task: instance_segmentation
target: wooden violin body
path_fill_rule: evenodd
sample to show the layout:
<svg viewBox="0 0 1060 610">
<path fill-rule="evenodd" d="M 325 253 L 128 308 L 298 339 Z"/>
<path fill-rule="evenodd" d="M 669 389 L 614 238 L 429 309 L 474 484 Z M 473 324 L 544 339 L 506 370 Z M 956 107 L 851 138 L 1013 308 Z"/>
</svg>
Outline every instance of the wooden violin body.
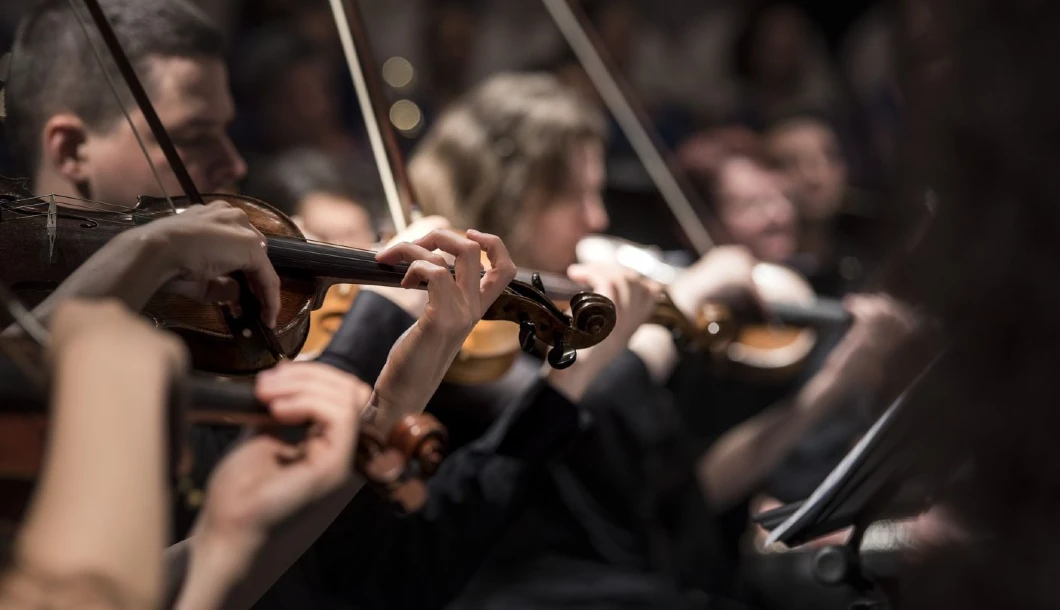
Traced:
<svg viewBox="0 0 1060 610">
<path fill-rule="evenodd" d="M 28 302 L 40 301 L 111 238 L 130 228 L 171 213 L 168 200 L 143 197 L 136 208 L 119 212 L 103 212 L 53 205 L 26 192 L 26 182 L 0 178 L 0 252 L 9 263 L 0 270 L 0 279 Z M 207 200 L 222 200 L 245 211 L 252 225 L 268 237 L 268 254 L 281 278 L 281 307 L 275 330 L 279 352 L 292 359 L 302 348 L 310 331 L 310 313 L 322 305 L 329 287 L 343 283 L 399 286 L 408 266 L 377 264 L 374 252 L 308 242 L 291 219 L 268 204 L 248 197 L 229 195 L 208 195 Z M 513 281 L 487 311 L 483 319 L 509 321 L 518 325 L 521 345 L 525 347 L 539 341 L 551 346 L 548 362 L 559 368 L 573 363 L 576 351 L 596 344 L 609 334 L 615 323 L 614 304 L 602 296 L 583 292 L 572 298 L 569 317 L 531 286 Z M 248 337 L 234 335 L 222 309 L 173 294 L 158 294 L 144 310 L 158 325 L 178 333 L 188 343 L 196 369 L 225 374 L 247 374 L 275 365 L 276 354 Z M 189 205 L 185 198 L 172 199 L 178 210 Z"/>
<path fill-rule="evenodd" d="M 309 333 L 307 338 L 299 355 L 299 359 L 313 359 L 322 353 L 341 326 L 343 319 L 359 292 L 359 286 L 352 284 L 336 284 L 328 289 L 320 307 L 311 313 Z"/>
</svg>

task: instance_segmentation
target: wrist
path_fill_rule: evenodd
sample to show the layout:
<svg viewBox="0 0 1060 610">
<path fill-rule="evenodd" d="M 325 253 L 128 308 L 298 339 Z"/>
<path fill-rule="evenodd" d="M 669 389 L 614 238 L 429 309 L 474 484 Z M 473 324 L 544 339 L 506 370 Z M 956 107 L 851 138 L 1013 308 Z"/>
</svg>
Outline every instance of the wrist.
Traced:
<svg viewBox="0 0 1060 610">
<path fill-rule="evenodd" d="M 157 280 L 157 288 L 181 275 L 185 270 L 180 257 L 181 248 L 174 241 L 172 236 L 163 231 L 157 229 L 149 224 L 120 234 L 113 239 L 123 241 L 130 260 L 136 261 L 138 266 L 143 271 L 143 276 Z"/>
<path fill-rule="evenodd" d="M 180 610 L 202 610 L 222 607 L 231 590 L 247 575 L 255 557 L 264 542 L 264 538 L 251 535 L 233 535 L 223 536 L 216 532 L 198 531 L 189 540 L 189 565 L 176 608 Z"/>
</svg>

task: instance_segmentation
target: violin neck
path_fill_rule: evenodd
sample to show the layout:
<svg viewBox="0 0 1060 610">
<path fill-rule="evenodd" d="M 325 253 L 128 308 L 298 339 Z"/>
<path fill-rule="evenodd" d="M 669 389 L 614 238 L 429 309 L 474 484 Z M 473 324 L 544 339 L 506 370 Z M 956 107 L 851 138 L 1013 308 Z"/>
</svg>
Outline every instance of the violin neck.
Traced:
<svg viewBox="0 0 1060 610">
<path fill-rule="evenodd" d="M 353 283 L 365 285 L 399 286 L 409 267 L 409 264 L 387 265 L 376 262 L 376 252 L 328 244 L 311 243 L 296 239 L 280 237 L 268 237 L 268 252 L 270 260 L 277 269 L 307 275 L 327 283 Z"/>
<path fill-rule="evenodd" d="M 813 305 L 794 305 L 782 303 L 769 304 L 770 312 L 779 321 L 788 325 L 815 328 L 826 328 L 850 324 L 852 320 L 850 313 L 843 307 L 840 301 L 833 299 L 818 299 Z"/>
</svg>

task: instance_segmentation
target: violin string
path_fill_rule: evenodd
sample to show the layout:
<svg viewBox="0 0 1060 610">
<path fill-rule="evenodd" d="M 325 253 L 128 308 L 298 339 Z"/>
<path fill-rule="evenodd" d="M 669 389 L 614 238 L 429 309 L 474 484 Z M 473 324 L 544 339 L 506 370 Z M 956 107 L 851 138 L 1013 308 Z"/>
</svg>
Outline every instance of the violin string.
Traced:
<svg viewBox="0 0 1060 610">
<path fill-rule="evenodd" d="M 268 236 L 270 251 L 282 254 L 310 254 L 318 260 L 342 263 L 351 271 L 371 271 L 379 274 L 381 279 L 389 280 L 397 286 L 407 273 L 409 263 L 386 265 L 375 261 L 376 252 L 308 239 L 286 238 L 274 236 Z M 134 219 L 141 218 L 159 218 L 173 216 L 168 211 L 152 212 L 137 212 L 128 208 L 84 198 L 56 195 L 56 199 L 64 199 L 69 204 L 65 207 L 88 212 L 99 211 L 91 207 L 78 205 L 84 203 L 119 208 L 124 213 L 128 214 L 130 218 L 108 218 L 104 216 L 94 216 L 85 219 L 98 224 L 116 225 L 125 228 L 136 226 Z M 29 204 L 18 206 L 4 206 L 7 211 L 34 209 L 48 204 L 36 197 L 17 200 L 13 202 L 33 201 Z M 5 219 L 4 223 L 37 218 L 50 214 L 46 211 L 35 213 L 26 212 L 14 218 Z M 455 274 L 455 268 L 449 265 L 449 270 Z"/>
</svg>

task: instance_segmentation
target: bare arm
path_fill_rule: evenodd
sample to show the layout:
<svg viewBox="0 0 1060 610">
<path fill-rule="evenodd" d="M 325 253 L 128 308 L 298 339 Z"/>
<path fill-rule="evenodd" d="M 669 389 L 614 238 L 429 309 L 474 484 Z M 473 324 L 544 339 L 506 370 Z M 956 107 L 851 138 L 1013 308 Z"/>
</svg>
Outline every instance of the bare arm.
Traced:
<svg viewBox="0 0 1060 610">
<path fill-rule="evenodd" d="M 190 542 L 191 560 L 187 581 L 177 607 L 199 610 L 218 607 L 249 608 L 320 535 L 363 485 L 361 478 L 346 476 L 332 484 L 313 487 L 312 494 L 292 489 L 282 468 L 261 469 L 260 459 L 248 460 L 239 469 L 232 465 L 255 447 L 241 447 L 217 470 L 207 496 L 207 507 Z M 378 255 L 381 262 L 412 261 L 403 285 L 411 287 L 427 281 L 429 300 L 422 315 L 391 350 L 389 359 L 371 395 L 371 409 L 364 418 L 387 430 L 404 415 L 422 412 L 471 329 L 515 275 L 515 267 L 502 243 L 494 236 L 470 232 L 467 239 L 442 231 L 435 231 L 415 242 L 400 244 Z M 277 383 L 262 380 L 266 373 L 259 376 L 259 398 L 269 401 Z M 454 279 L 441 255 L 432 252 L 436 248 L 456 256 Z M 241 476 L 246 491 L 240 493 L 218 479 Z M 314 366 L 332 370 L 329 375 L 351 377 L 320 363 L 286 366 L 287 371 Z M 480 252 L 488 253 L 493 268 L 480 278 Z M 338 403 L 349 413 L 348 398 L 319 396 L 317 402 Z M 260 471 L 259 481 L 245 483 L 246 469 Z M 347 466 L 351 463 L 352 444 L 342 458 Z M 316 383 L 305 386 L 319 392 L 326 384 Z M 279 485 L 275 494 L 262 491 Z M 369 402 L 366 393 L 359 406 Z"/>
<path fill-rule="evenodd" d="M 132 310 L 139 311 L 160 288 L 177 274 L 177 270 L 168 258 L 161 242 L 146 234 L 133 230 L 118 235 L 92 256 L 72 274 L 50 295 L 32 311 L 42 321 L 49 319 L 59 303 L 71 297 L 84 298 L 97 298 L 108 297 L 118 299 Z"/>
<path fill-rule="evenodd" d="M 166 459 L 162 433 L 166 425 L 167 388 L 174 370 L 183 367 L 184 356 L 177 341 L 154 331 L 115 304 L 70 304 L 57 311 L 53 325 L 54 391 L 49 447 L 40 482 L 17 540 L 13 571 L 4 577 L 3 594 L 19 591 L 51 604 L 82 603 L 98 607 L 154 606 L 161 591 L 160 557 L 168 527 L 164 473 Z M 50 584 L 34 591 L 33 582 Z"/>
<path fill-rule="evenodd" d="M 883 367 L 890 356 L 914 331 L 918 323 L 914 315 L 888 296 L 874 295 L 849 297 L 844 302 L 856 321 L 838 346 L 834 349 L 821 369 L 798 393 L 791 403 L 775 406 L 729 431 L 698 461 L 697 475 L 709 505 L 720 512 L 754 492 L 806 432 L 845 398 L 860 388 L 876 388 L 883 379 Z"/>
<path fill-rule="evenodd" d="M 139 311 L 159 289 L 205 302 L 236 301 L 239 297 L 238 286 L 226 275 L 235 271 L 245 271 L 253 291 L 262 302 L 262 317 L 268 325 L 273 325 L 279 308 L 279 279 L 267 256 L 265 237 L 251 225 L 245 213 L 223 202 L 215 202 L 205 206 L 193 206 L 176 216 L 170 216 L 118 234 L 86 261 L 33 311 L 39 319 L 48 319 L 60 302 L 71 297 L 92 298 L 108 297 L 122 301 L 130 310 Z"/>
<path fill-rule="evenodd" d="M 697 467 L 697 477 L 709 505 L 717 512 L 722 512 L 754 492 L 809 429 L 833 408 L 841 397 L 830 375 L 819 375 L 814 377 L 802 388 L 791 402 L 777 405 L 759 414 L 726 433 L 700 458 Z"/>
</svg>

